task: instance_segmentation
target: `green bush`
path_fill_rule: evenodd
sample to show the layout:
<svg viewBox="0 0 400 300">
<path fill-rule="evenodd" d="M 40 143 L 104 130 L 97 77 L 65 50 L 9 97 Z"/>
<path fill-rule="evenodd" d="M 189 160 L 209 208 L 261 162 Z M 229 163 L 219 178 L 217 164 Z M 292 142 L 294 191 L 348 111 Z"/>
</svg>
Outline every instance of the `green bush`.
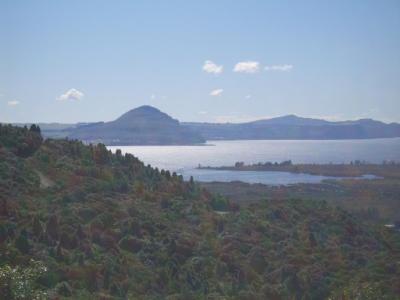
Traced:
<svg viewBox="0 0 400 300">
<path fill-rule="evenodd" d="M 2 298 L 12 300 L 16 299 L 25 300 L 47 299 L 47 294 L 42 289 L 38 283 L 38 279 L 44 274 L 46 273 L 47 269 L 42 262 L 31 260 L 29 266 L 25 267 L 18 266 L 14 267 L 7 265 L 0 267 L 0 294 Z"/>
<path fill-rule="evenodd" d="M 229 201 L 224 197 L 220 195 L 216 195 L 212 198 L 211 203 L 211 205 L 214 210 L 219 211 L 227 211 L 229 208 Z"/>
</svg>

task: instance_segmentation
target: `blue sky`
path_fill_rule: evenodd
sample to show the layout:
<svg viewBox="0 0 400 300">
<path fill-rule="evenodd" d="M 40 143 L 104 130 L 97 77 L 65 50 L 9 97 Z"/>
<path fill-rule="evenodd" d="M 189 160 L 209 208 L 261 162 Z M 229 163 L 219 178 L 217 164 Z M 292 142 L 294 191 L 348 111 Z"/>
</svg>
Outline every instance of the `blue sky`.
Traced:
<svg viewBox="0 0 400 300">
<path fill-rule="evenodd" d="M 236 122 L 289 114 L 338 120 L 370 117 L 386 121 L 400 121 L 400 1 L 261 1 L 84 1 L 0 0 L 0 122 L 66 122 L 112 120 L 129 109 L 145 104 L 153 105 L 182 121 L 229 121 Z"/>
</svg>

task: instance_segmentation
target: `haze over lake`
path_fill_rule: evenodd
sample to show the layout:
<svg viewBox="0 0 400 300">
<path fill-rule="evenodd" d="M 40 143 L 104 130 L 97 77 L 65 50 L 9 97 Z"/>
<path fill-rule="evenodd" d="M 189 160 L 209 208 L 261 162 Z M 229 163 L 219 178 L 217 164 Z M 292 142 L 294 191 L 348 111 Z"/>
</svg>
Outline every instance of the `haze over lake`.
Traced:
<svg viewBox="0 0 400 300">
<path fill-rule="evenodd" d="M 308 183 L 316 183 L 329 177 L 302 174 L 293 174 L 282 172 L 264 172 L 250 171 L 246 172 L 203 170 L 195 169 L 200 164 L 204 166 L 229 166 L 238 161 L 242 161 L 248 164 L 271 161 L 278 162 L 291 159 L 294 163 L 348 163 L 355 160 L 360 160 L 372 163 L 380 163 L 385 160 L 390 161 L 400 161 L 400 137 L 390 139 L 348 140 L 258 140 L 224 141 L 208 141 L 208 146 L 113 146 L 108 148 L 112 150 L 121 149 L 123 153 L 128 152 L 136 156 L 147 164 L 183 174 L 186 179 L 192 174 L 196 180 L 205 181 L 228 181 L 239 180 L 252 183 L 279 184 Z"/>
</svg>

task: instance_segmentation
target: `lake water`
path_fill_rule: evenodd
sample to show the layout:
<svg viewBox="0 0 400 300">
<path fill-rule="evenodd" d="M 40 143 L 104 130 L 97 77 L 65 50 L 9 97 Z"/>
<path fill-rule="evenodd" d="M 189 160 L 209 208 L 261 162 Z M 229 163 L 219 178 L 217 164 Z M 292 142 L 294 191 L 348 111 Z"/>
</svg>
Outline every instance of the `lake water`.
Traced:
<svg viewBox="0 0 400 300">
<path fill-rule="evenodd" d="M 233 181 L 238 180 L 251 183 L 278 184 L 311 183 L 316 183 L 330 177 L 301 174 L 294 174 L 285 172 L 231 171 L 199 170 L 195 168 L 200 164 L 204 166 L 229 166 L 240 160 L 248 164 L 270 161 L 275 162 L 280 162 L 284 160 L 291 160 L 295 163 L 348 163 L 355 160 L 362 160 L 373 163 L 380 163 L 384 160 L 400 161 L 400 137 L 392 139 L 350 140 L 313 140 L 309 141 L 299 140 L 252 140 L 230 141 L 208 141 L 207 146 L 113 146 L 107 147 L 112 150 L 121 149 L 123 153 L 131 153 L 146 163 L 159 168 L 178 172 L 186 178 L 193 176 L 195 180 L 204 181 Z"/>
</svg>

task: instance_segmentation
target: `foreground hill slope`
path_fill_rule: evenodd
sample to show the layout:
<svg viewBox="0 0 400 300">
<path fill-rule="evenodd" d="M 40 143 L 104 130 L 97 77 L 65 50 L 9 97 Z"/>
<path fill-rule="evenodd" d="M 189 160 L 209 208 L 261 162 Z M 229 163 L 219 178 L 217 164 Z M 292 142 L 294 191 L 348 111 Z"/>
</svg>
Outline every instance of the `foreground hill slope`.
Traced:
<svg viewBox="0 0 400 300">
<path fill-rule="evenodd" d="M 354 299 L 395 299 L 400 293 L 400 242 L 398 234 L 383 227 L 363 223 L 352 215 L 338 208 L 331 207 L 321 201 L 294 200 L 288 201 L 265 201 L 243 208 L 231 204 L 226 199 L 212 195 L 192 182 L 184 182 L 180 176 L 146 166 L 132 155 L 112 154 L 101 144 L 86 146 L 79 142 L 67 140 L 42 140 L 39 128 L 17 128 L 10 126 L 0 126 L 0 294 L 2 299 L 65 298 L 78 299 Z"/>
<path fill-rule="evenodd" d="M 226 123 L 222 124 L 214 123 L 181 123 L 190 129 L 196 131 L 208 140 L 226 140 L 249 139 L 303 139 L 308 140 L 312 139 L 316 140 L 335 139 L 359 139 L 400 137 L 400 124 L 394 123 L 389 124 L 369 119 L 362 119 L 354 121 L 331 122 L 323 120 L 307 118 L 303 118 L 291 115 L 281 117 L 245 123 Z"/>
<path fill-rule="evenodd" d="M 142 106 L 135 109 L 131 110 L 124 114 L 114 121 L 94 123 L 83 126 L 79 126 L 71 131 L 68 137 L 81 140 L 88 142 L 101 142 L 108 145 L 170 145 L 193 144 L 205 143 L 205 141 L 199 134 L 186 127 L 180 125 L 179 121 L 172 118 L 166 114 L 151 106 Z"/>
</svg>

